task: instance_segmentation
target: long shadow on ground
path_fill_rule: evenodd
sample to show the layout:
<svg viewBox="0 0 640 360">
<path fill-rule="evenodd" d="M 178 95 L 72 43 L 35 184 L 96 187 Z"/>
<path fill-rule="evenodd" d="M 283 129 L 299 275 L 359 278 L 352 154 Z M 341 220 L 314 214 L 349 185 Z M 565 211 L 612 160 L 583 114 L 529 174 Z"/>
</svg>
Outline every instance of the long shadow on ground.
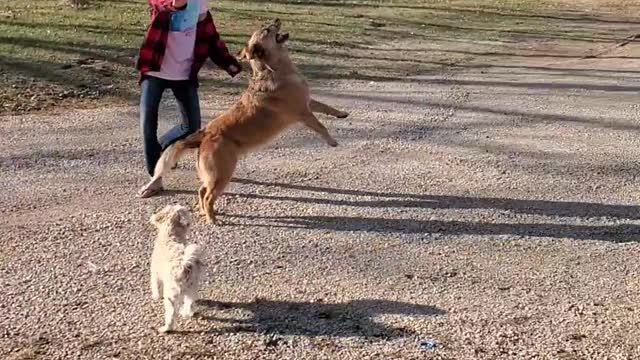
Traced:
<svg viewBox="0 0 640 360">
<path fill-rule="evenodd" d="M 320 229 L 339 231 L 362 231 L 384 233 L 402 233 L 406 234 L 437 233 L 459 235 L 510 235 L 609 241 L 614 242 L 627 242 L 640 240 L 640 225 L 630 224 L 602 225 L 586 225 L 543 223 L 483 223 L 459 221 L 421 220 L 409 218 L 372 218 L 352 216 L 253 216 L 226 214 L 230 217 L 266 220 L 271 224 L 265 226 L 293 228 Z M 576 218 L 611 218 L 629 220 L 640 220 L 640 206 L 600 204 L 596 203 L 465 197 L 399 193 L 378 192 L 278 183 L 262 182 L 244 179 L 234 179 L 238 183 L 280 187 L 290 189 L 346 195 L 366 196 L 374 200 L 355 200 L 333 199 L 293 196 L 280 196 L 249 194 L 234 194 L 242 197 L 278 201 L 293 201 L 341 206 L 399 208 L 464 209 L 493 209 L 525 214 Z"/>
<path fill-rule="evenodd" d="M 375 200 L 363 200 L 359 201 L 331 199 L 259 195 L 251 194 L 235 194 L 240 196 L 276 200 L 291 200 L 309 203 L 367 207 L 396 207 L 409 208 L 413 207 L 439 209 L 489 209 L 506 210 L 519 213 L 552 216 L 577 217 L 610 217 L 634 220 L 640 219 L 640 206 L 630 205 L 618 205 L 581 202 L 574 202 L 496 198 L 482 198 L 438 195 L 380 192 L 292 184 L 256 181 L 248 179 L 236 178 L 232 182 L 271 187 L 279 187 L 288 189 L 333 194 L 361 196 L 379 198 Z"/>
</svg>

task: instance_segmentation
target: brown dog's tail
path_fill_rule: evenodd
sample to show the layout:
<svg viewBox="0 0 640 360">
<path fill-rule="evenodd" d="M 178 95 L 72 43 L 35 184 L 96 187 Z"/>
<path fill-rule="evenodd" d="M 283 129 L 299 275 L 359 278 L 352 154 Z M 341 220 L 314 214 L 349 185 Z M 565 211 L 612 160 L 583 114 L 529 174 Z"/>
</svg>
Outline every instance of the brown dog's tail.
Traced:
<svg viewBox="0 0 640 360">
<path fill-rule="evenodd" d="M 199 147 L 204 137 L 204 130 L 200 130 L 181 140 L 176 142 L 164 150 L 161 157 L 158 161 L 154 170 L 154 175 L 151 181 L 152 182 L 162 177 L 166 172 L 174 167 L 183 154 L 185 150 Z"/>
</svg>

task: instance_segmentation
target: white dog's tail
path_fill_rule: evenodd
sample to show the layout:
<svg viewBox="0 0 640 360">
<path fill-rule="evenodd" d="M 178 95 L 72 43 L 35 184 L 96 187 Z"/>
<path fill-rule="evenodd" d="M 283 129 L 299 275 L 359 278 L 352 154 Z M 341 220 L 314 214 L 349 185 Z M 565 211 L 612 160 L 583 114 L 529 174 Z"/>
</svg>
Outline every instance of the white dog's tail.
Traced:
<svg viewBox="0 0 640 360">
<path fill-rule="evenodd" d="M 150 183 L 152 183 L 163 176 L 166 172 L 175 166 L 182 156 L 185 150 L 199 147 L 204 137 L 204 130 L 200 130 L 181 140 L 176 142 L 164 150 L 154 169 L 154 175 Z"/>
<path fill-rule="evenodd" d="M 200 260 L 201 254 L 200 247 L 195 244 L 191 244 L 186 246 L 184 252 L 181 264 L 180 274 L 177 276 L 180 278 L 187 278 L 194 272 L 195 268 L 201 266 L 202 264 Z"/>
</svg>

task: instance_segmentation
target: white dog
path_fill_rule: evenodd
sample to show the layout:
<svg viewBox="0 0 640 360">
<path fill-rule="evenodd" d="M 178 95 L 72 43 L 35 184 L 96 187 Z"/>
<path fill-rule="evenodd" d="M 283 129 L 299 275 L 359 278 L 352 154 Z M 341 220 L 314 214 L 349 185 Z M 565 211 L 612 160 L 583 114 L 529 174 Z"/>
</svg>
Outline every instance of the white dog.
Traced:
<svg viewBox="0 0 640 360">
<path fill-rule="evenodd" d="M 159 300 L 162 294 L 164 299 L 165 315 L 165 324 L 157 330 L 162 333 L 172 330 L 175 316 L 176 309 L 180 307 L 180 314 L 185 318 L 193 317 L 192 305 L 197 299 L 199 280 L 204 267 L 200 259 L 200 248 L 194 244 L 187 244 L 186 238 L 191 222 L 190 210 L 180 205 L 169 205 L 157 213 L 151 216 L 150 220 L 158 229 L 158 235 L 154 245 L 151 261 L 151 289 L 153 300 Z"/>
</svg>

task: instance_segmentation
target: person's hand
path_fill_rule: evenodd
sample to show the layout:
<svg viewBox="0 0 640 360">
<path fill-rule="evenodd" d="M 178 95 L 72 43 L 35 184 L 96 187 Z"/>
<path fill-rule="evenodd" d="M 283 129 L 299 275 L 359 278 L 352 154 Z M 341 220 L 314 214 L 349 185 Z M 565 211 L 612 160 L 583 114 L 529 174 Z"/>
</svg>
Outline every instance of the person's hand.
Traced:
<svg viewBox="0 0 640 360">
<path fill-rule="evenodd" d="M 183 7 L 187 4 L 188 0 L 173 0 L 173 2 L 172 4 L 175 9 L 178 9 Z"/>
<path fill-rule="evenodd" d="M 242 70 L 235 65 L 230 65 L 228 71 L 235 74 L 227 81 L 230 83 L 238 83 L 239 81 L 240 76 L 239 75 L 241 71 Z"/>
<path fill-rule="evenodd" d="M 229 67 L 229 71 L 233 73 L 239 73 L 240 71 L 240 69 L 235 65 L 230 65 Z"/>
</svg>

